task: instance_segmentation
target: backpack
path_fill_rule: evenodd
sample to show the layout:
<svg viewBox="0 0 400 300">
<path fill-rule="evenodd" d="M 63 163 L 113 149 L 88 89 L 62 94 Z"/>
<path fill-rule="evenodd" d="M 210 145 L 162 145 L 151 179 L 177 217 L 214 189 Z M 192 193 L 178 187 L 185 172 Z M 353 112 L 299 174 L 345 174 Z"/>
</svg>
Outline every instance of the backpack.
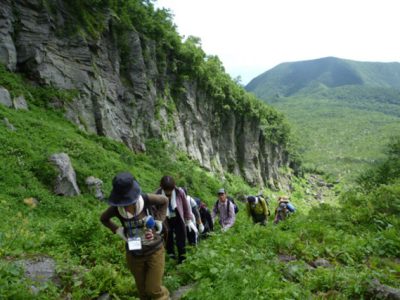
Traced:
<svg viewBox="0 0 400 300">
<path fill-rule="evenodd" d="M 229 216 L 231 202 L 233 206 L 234 204 L 234 211 L 236 215 L 239 211 L 239 209 L 237 205 L 233 199 L 234 198 L 228 197 L 227 198 L 227 202 L 228 201 L 227 206 L 228 216 Z M 214 206 L 214 211 L 218 213 L 218 201 L 220 200 L 217 200 Z"/>
</svg>

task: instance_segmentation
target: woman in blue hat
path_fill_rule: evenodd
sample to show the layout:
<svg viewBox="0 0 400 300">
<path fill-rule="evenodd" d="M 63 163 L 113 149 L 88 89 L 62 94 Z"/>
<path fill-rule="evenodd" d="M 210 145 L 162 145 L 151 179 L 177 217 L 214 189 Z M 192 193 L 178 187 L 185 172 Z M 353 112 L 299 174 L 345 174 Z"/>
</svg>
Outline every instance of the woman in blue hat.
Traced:
<svg viewBox="0 0 400 300">
<path fill-rule="evenodd" d="M 168 205 L 168 198 L 162 195 L 148 194 L 143 194 L 139 185 L 132 175 L 128 172 L 123 172 L 116 175 L 113 180 L 113 188 L 108 201 L 110 207 L 104 211 L 100 218 L 101 222 L 113 232 L 121 237 L 126 243 L 126 257 L 128 268 L 134 276 L 140 299 L 155 299 L 160 300 L 169 299 L 169 292 L 162 284 L 165 263 L 163 241 L 161 235 L 162 225 Z M 114 217 L 119 218 L 121 227 L 110 220 Z"/>
</svg>

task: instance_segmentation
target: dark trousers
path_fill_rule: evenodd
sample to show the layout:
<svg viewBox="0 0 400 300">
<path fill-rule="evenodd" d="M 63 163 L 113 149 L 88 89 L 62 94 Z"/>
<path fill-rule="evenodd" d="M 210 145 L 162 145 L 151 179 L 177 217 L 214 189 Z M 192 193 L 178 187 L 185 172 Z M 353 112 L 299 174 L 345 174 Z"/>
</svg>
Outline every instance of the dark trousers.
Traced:
<svg viewBox="0 0 400 300">
<path fill-rule="evenodd" d="M 262 214 L 262 215 L 253 214 L 252 217 L 254 223 L 256 224 L 258 223 L 265 226 L 267 221 L 267 217 L 266 216 Z"/>
<path fill-rule="evenodd" d="M 166 245 L 167 254 L 170 256 L 175 257 L 175 244 L 178 252 L 178 263 L 181 263 L 185 258 L 185 253 L 186 235 L 185 224 L 179 216 L 171 218 L 167 218 L 168 231 Z"/>
<path fill-rule="evenodd" d="M 198 234 L 193 231 L 194 230 L 188 231 L 190 230 L 186 229 L 187 238 L 190 245 L 194 245 L 193 246 L 197 245 L 198 239 Z"/>
</svg>

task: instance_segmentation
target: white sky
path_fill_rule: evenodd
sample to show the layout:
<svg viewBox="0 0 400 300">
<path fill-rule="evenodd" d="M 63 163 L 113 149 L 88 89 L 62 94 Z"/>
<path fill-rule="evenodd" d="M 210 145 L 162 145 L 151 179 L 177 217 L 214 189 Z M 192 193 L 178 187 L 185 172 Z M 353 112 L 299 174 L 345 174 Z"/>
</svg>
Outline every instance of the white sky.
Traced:
<svg viewBox="0 0 400 300">
<path fill-rule="evenodd" d="M 180 35 L 186 37 L 190 35 L 199 37 L 202 42 L 202 48 L 208 55 L 217 55 L 222 61 L 226 71 L 233 78 L 241 76 L 243 84 L 247 84 L 253 78 L 283 62 L 313 59 L 329 56 L 362 61 L 374 61 L 385 62 L 400 61 L 400 0 L 236 0 L 156 0 L 155 6 L 169 8 Z"/>
</svg>

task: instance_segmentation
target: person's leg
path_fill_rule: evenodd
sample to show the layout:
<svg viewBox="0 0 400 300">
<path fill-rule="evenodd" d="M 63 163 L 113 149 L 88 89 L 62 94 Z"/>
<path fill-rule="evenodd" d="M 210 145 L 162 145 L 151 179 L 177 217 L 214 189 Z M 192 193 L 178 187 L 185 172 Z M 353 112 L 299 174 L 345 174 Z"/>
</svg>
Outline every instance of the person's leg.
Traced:
<svg viewBox="0 0 400 300">
<path fill-rule="evenodd" d="M 166 249 L 168 256 L 172 258 L 176 258 L 175 255 L 174 239 L 174 235 L 176 235 L 175 231 L 174 233 L 175 227 L 175 221 L 176 217 L 172 218 L 168 218 L 167 221 L 168 227 L 168 231 L 166 243 Z"/>
<path fill-rule="evenodd" d="M 169 299 L 169 292 L 162 284 L 162 280 L 164 272 L 165 261 L 164 254 L 164 248 L 162 247 L 154 253 L 148 256 L 147 261 L 146 284 L 146 295 L 153 300 L 165 300 Z"/>
<path fill-rule="evenodd" d="M 146 278 L 146 262 L 144 258 L 139 256 L 135 256 L 131 255 L 127 250 L 126 255 L 126 259 L 128 267 L 128 268 L 133 275 L 134 276 L 137 289 L 140 299 L 143 300 L 147 299 L 146 296 L 146 288 L 145 284 Z"/>
<path fill-rule="evenodd" d="M 197 244 L 196 234 L 193 230 L 189 232 L 186 228 L 186 230 L 187 238 L 190 245 L 194 245 L 193 246 Z"/>
<path fill-rule="evenodd" d="M 178 263 L 181 263 L 185 258 L 186 249 L 185 251 L 186 242 L 186 227 L 181 218 L 176 217 L 175 232 L 175 236 L 176 244 L 178 252 Z"/>
</svg>

